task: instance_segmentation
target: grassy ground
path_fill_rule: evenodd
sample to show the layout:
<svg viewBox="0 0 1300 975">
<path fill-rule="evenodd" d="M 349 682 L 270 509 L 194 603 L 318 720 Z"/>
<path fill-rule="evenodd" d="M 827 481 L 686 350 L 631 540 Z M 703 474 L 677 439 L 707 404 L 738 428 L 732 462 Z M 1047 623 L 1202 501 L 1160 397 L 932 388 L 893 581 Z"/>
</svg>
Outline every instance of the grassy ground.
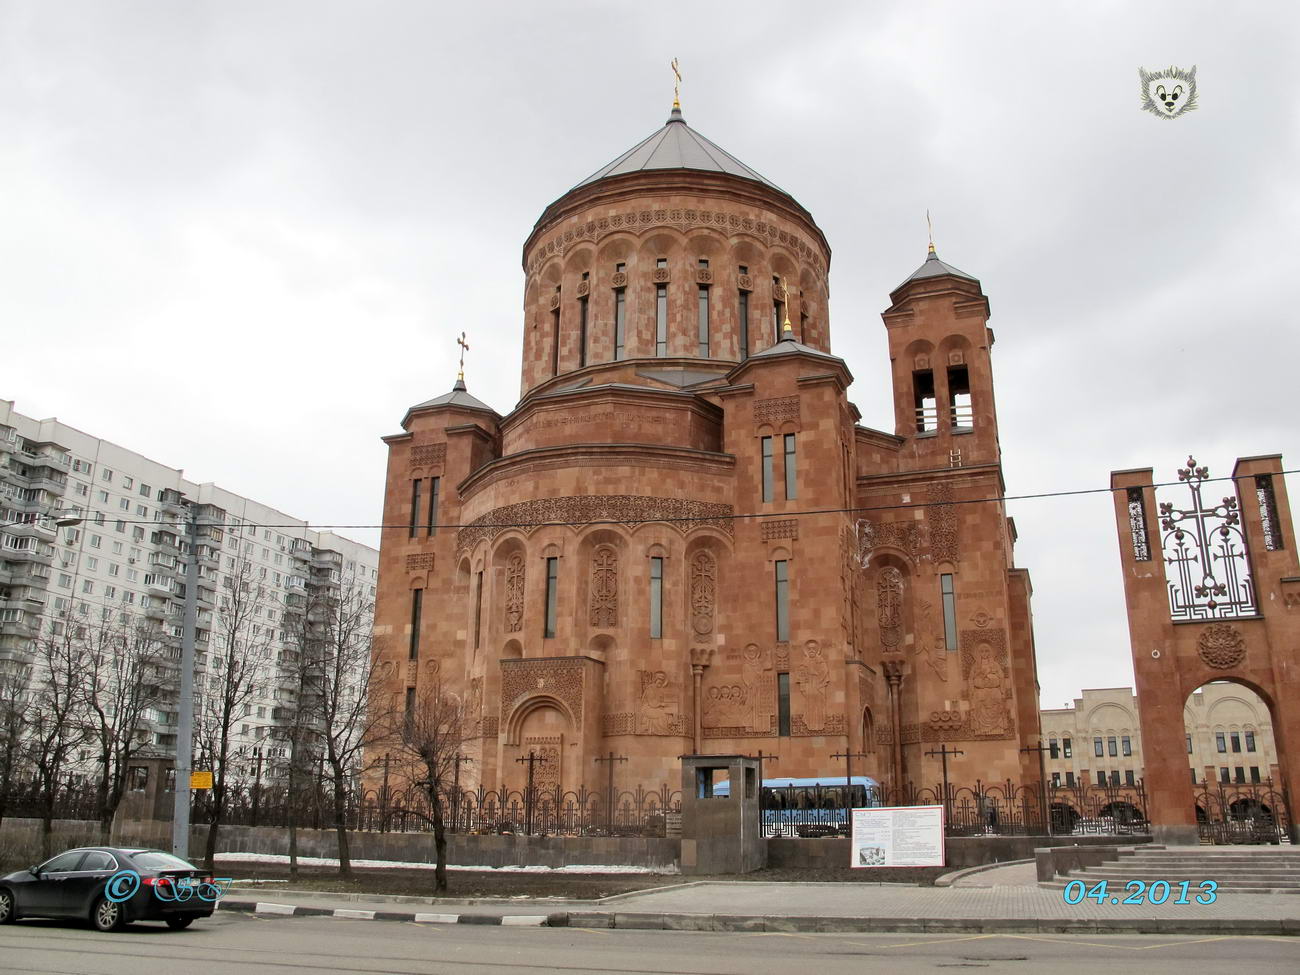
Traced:
<svg viewBox="0 0 1300 975">
<path fill-rule="evenodd" d="M 864 870 L 817 870 L 767 869 L 748 874 L 712 877 L 648 874 L 588 874 L 449 871 L 447 897 L 549 897 L 575 899 L 592 899 L 649 888 L 696 881 L 906 883 L 931 886 L 936 878 L 952 868 L 888 868 Z M 288 881 L 267 887 L 360 893 L 433 896 L 433 871 L 404 869 L 356 869 L 350 878 L 341 877 L 334 867 L 301 867 L 296 878 L 289 877 L 287 865 L 220 861 L 219 874 L 242 880 L 265 880 Z"/>
</svg>

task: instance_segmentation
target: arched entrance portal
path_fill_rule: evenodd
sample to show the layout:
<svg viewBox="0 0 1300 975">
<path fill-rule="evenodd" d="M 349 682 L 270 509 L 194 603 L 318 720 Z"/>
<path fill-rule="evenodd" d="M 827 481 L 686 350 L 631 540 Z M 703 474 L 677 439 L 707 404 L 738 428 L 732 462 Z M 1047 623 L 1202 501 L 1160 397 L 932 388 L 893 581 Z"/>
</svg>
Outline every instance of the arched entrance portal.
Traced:
<svg viewBox="0 0 1300 975">
<path fill-rule="evenodd" d="M 1162 843 L 1234 842 L 1242 830 L 1252 834 L 1258 826 L 1300 842 L 1293 819 L 1282 814 L 1283 798 L 1300 785 L 1300 569 L 1280 455 L 1238 459 L 1230 482 L 1214 483 L 1208 469 L 1191 458 L 1178 473 L 1177 488 L 1162 489 L 1157 501 L 1152 469 L 1112 472 L 1111 483 L 1119 538 L 1145 763 L 1145 783 L 1154 842 Z M 1224 727 L 1226 752 L 1211 738 L 1214 762 L 1203 762 L 1194 783 L 1189 772 L 1185 708 L 1197 706 L 1194 691 L 1226 681 L 1251 690 L 1267 707 L 1276 759 L 1265 776 L 1264 765 L 1247 762 L 1245 729 L 1238 729 L 1242 751 L 1233 753 L 1232 728 Z M 1260 783 L 1249 782 L 1251 766 L 1259 768 Z M 1206 782 L 1206 768 L 1213 768 L 1212 782 Z"/>
<path fill-rule="evenodd" d="M 1240 682 L 1216 681 L 1200 687 L 1189 696 L 1183 713 L 1197 827 L 1201 841 L 1219 844 L 1275 844 L 1285 841 L 1289 833 L 1291 814 L 1280 784 L 1270 707 L 1261 696 Z"/>
</svg>

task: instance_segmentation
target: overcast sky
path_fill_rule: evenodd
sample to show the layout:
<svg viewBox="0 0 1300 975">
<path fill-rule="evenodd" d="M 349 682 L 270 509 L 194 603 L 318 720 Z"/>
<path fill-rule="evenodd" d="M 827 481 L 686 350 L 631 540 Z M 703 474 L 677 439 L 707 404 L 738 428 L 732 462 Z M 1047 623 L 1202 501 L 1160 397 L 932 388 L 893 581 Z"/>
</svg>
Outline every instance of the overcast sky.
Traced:
<svg viewBox="0 0 1300 975">
<path fill-rule="evenodd" d="M 1295 70 L 1300 12 L 1293 4 L 980 3 L 714 4 L 311 2 L 0 2 L 0 395 L 28 415 L 51 416 L 319 524 L 375 524 L 381 516 L 385 447 L 407 406 L 448 390 L 455 377 L 455 334 L 470 333 L 469 389 L 504 414 L 517 402 L 522 324 L 521 245 L 545 205 L 663 123 L 671 102 L 670 58 L 681 59 L 686 120 L 806 205 L 831 241 L 832 343 L 857 378 L 850 392 L 870 427 L 893 425 L 883 311 L 890 291 L 925 258 L 927 207 L 942 258 L 980 279 L 991 302 L 1000 429 L 1009 494 L 1108 486 L 1111 469 L 1151 466 L 1167 481 L 1189 453 L 1227 475 L 1236 456 L 1278 452 L 1300 467 L 1296 413 L 1296 301 L 1300 176 Z M 1058 707 L 1087 687 L 1131 684 L 1130 652 L 1110 499 L 1101 496 L 1011 503 L 1020 534 L 1016 560 L 1032 572 L 1042 703 Z M 1138 67 L 1198 66 L 1199 109 L 1174 121 L 1140 112 Z"/>
</svg>

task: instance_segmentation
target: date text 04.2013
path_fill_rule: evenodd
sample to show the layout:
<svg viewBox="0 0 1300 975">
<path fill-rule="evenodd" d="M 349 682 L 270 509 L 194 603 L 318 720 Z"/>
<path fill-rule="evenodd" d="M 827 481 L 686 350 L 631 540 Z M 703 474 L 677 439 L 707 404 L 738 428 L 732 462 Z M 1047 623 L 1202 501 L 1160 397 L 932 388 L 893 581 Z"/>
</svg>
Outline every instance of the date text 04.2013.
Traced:
<svg viewBox="0 0 1300 975">
<path fill-rule="evenodd" d="M 1078 904 L 1088 898 L 1099 904 L 1126 905 L 1140 905 L 1146 903 L 1158 905 L 1168 902 L 1179 905 L 1185 905 L 1193 902 L 1205 905 L 1213 904 L 1217 898 L 1217 881 L 1205 880 L 1198 883 L 1186 880 L 1172 882 L 1159 880 L 1148 883 L 1140 880 L 1130 880 L 1124 883 L 1124 895 L 1109 892 L 1107 880 L 1099 880 L 1090 886 L 1079 880 L 1073 880 L 1066 884 L 1062 894 L 1066 903 L 1072 905 Z M 1194 886 L 1198 891 L 1190 900 L 1189 893 Z"/>
</svg>

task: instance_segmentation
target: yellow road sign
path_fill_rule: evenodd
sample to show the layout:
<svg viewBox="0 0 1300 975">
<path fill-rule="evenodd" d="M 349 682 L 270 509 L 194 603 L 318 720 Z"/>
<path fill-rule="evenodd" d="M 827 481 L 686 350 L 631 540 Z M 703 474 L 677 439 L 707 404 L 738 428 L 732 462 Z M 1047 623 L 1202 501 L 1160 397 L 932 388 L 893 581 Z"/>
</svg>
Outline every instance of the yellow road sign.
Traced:
<svg viewBox="0 0 1300 975">
<path fill-rule="evenodd" d="M 213 773 L 210 771 L 192 771 L 190 778 L 190 789 L 211 789 L 213 786 Z"/>
</svg>

